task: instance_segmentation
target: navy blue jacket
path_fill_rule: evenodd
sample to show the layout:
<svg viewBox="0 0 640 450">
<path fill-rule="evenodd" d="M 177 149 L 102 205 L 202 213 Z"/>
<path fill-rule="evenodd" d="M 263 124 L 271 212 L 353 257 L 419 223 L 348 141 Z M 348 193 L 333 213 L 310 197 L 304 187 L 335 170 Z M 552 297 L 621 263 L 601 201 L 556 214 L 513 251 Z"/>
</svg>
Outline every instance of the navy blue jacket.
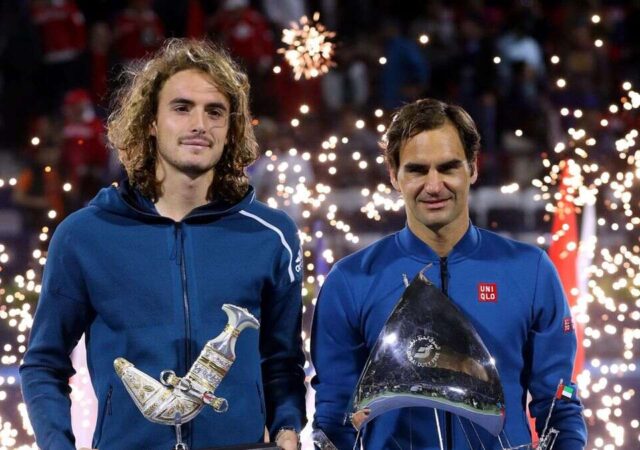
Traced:
<svg viewBox="0 0 640 450">
<path fill-rule="evenodd" d="M 219 335 L 228 320 L 221 307 L 225 302 L 245 307 L 262 323 L 259 331 L 247 329 L 239 336 L 236 346 L 237 359 L 215 393 L 229 401 L 229 411 L 217 414 L 209 406 L 183 428 L 184 441 L 193 449 L 233 444 L 262 442 L 265 424 L 273 435 L 284 425 L 300 429 L 305 421 L 303 356 L 300 336 L 302 267 L 297 229 L 288 216 L 255 200 L 252 188 L 237 205 L 216 202 L 194 209 L 180 223 L 158 215 L 153 204 L 125 183 L 120 189 L 112 187 L 101 190 L 89 206 L 69 216 L 59 225 L 50 244 L 43 282 L 28 348 L 21 370 L 23 394 L 40 449 L 75 449 L 70 419 L 68 378 L 74 374 L 69 355 L 82 334 L 86 333 L 88 368 L 100 406 L 92 447 L 101 449 L 171 449 L 176 440 L 173 427 L 148 422 L 134 405 L 113 367 L 114 358 L 123 357 L 154 378 L 166 369 L 183 377 L 207 341 Z"/>
<path fill-rule="evenodd" d="M 529 406 L 536 421 L 536 430 L 541 432 L 559 381 L 569 382 L 576 348 L 576 338 L 571 326 L 570 312 L 556 271 L 546 254 L 538 248 L 501 237 L 493 233 L 470 226 L 463 238 L 455 245 L 445 261 L 407 228 L 343 259 L 334 266 L 322 287 L 315 311 L 311 341 L 311 351 L 316 373 L 313 383 L 316 390 L 316 409 L 314 426 L 322 429 L 340 450 L 351 450 L 356 434 L 350 423 L 343 425 L 343 420 L 360 373 L 389 315 L 404 291 L 403 273 L 411 279 L 428 264 L 432 264 L 424 273 L 439 288 L 445 281 L 447 294 L 471 322 L 495 360 L 504 391 L 506 416 L 502 441 L 505 447 L 532 443 L 525 411 L 528 390 L 533 398 Z M 364 441 L 366 450 L 411 448 L 421 450 L 440 448 L 433 408 L 398 408 L 377 417 L 365 426 Z M 584 448 L 587 435 L 581 405 L 575 396 L 571 401 L 557 402 L 549 425 L 561 431 L 554 450 L 576 450 Z M 483 429 L 463 419 L 438 411 L 440 424 L 448 449 L 501 449 L 499 441 Z"/>
</svg>

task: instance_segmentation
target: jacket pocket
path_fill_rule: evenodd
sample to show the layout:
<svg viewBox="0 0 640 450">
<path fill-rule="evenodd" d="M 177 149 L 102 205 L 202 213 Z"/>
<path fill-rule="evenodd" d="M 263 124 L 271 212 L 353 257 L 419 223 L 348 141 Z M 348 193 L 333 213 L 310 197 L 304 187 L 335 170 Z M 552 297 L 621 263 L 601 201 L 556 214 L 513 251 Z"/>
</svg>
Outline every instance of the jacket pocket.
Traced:
<svg viewBox="0 0 640 450">
<path fill-rule="evenodd" d="M 107 416 L 111 416 L 112 413 L 111 398 L 112 400 L 113 388 L 110 384 L 107 393 L 104 404 L 100 412 L 96 425 L 96 432 L 94 433 L 94 437 L 92 445 L 93 448 L 99 448 L 100 443 L 103 433 Z"/>
</svg>

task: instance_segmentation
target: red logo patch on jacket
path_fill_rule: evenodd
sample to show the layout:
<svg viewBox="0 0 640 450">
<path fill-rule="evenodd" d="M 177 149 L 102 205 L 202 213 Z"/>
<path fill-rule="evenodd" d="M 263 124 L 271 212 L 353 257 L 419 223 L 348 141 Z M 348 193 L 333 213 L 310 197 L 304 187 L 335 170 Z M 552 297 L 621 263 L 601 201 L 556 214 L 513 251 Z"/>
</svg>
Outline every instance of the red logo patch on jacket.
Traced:
<svg viewBox="0 0 640 450">
<path fill-rule="evenodd" d="M 498 301 L 497 284 L 495 283 L 478 283 L 478 302 L 490 302 L 495 303 Z"/>
<path fill-rule="evenodd" d="M 564 318 L 563 319 L 563 332 L 566 333 L 573 331 L 573 321 L 571 317 L 566 317 Z"/>
</svg>

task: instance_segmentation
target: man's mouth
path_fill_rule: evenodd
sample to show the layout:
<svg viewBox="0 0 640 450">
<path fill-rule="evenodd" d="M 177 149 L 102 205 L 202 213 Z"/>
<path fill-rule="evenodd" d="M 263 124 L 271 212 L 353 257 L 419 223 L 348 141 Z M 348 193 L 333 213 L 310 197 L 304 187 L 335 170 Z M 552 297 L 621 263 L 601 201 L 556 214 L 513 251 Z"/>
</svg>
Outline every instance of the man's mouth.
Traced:
<svg viewBox="0 0 640 450">
<path fill-rule="evenodd" d="M 180 140 L 180 144 L 183 145 L 201 147 L 211 147 L 211 143 L 209 140 L 201 138 L 188 138 Z"/>
<path fill-rule="evenodd" d="M 447 202 L 451 199 L 447 198 L 442 198 L 444 199 L 436 199 L 420 200 L 420 204 L 421 203 L 426 206 L 427 209 L 434 210 L 440 209 L 446 206 Z"/>
</svg>

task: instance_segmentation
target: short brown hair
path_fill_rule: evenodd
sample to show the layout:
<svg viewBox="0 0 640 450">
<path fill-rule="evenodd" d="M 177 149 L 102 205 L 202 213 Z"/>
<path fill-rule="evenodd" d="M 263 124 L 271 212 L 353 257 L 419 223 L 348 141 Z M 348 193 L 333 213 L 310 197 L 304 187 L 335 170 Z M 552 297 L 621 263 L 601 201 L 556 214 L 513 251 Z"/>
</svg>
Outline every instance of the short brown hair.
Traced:
<svg viewBox="0 0 640 450">
<path fill-rule="evenodd" d="M 214 168 L 214 177 L 208 192 L 208 200 L 219 199 L 235 202 L 244 196 L 248 189 L 248 178 L 243 170 L 257 158 L 257 145 L 252 126 L 249 108 L 249 82 L 247 76 L 225 51 L 206 41 L 174 38 L 167 40 L 158 52 L 138 67 L 124 72 L 128 80 L 115 96 L 114 107 L 107 124 L 108 138 L 117 150 L 131 183 L 146 196 L 154 200 L 159 197 L 161 186 L 156 177 L 157 151 L 154 137 L 149 134 L 150 127 L 156 118 L 160 91 L 168 79 L 175 74 L 184 70 L 195 69 L 209 75 L 219 90 L 228 97 L 231 107 L 227 140 L 222 156 Z"/>
<path fill-rule="evenodd" d="M 467 112 L 459 106 L 449 104 L 435 99 L 427 98 L 413 102 L 402 107 L 394 114 L 390 125 L 381 142 L 387 164 L 394 171 L 398 171 L 400 150 L 407 140 L 424 131 L 430 131 L 441 127 L 447 123 L 451 123 L 457 130 L 463 146 L 467 162 L 472 163 L 477 156 L 480 146 L 480 135 L 473 120 Z"/>
</svg>

